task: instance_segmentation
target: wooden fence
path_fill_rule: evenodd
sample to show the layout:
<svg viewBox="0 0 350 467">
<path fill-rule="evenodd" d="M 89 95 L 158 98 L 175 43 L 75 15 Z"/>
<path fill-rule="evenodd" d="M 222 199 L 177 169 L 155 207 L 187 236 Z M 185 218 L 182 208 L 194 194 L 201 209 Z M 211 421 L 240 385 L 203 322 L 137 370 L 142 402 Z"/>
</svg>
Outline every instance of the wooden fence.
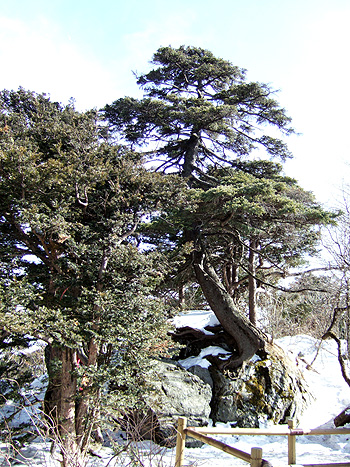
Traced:
<svg viewBox="0 0 350 467">
<path fill-rule="evenodd" d="M 178 422 L 175 467 L 184 467 L 184 457 L 186 436 L 189 436 L 221 450 L 250 464 L 251 467 L 261 467 L 264 463 L 269 464 L 263 457 L 262 448 L 254 447 L 251 449 L 251 453 L 247 453 L 226 444 L 208 436 L 209 434 L 218 435 L 246 435 L 283 436 L 287 436 L 288 440 L 288 465 L 296 464 L 296 437 L 304 435 L 329 435 L 350 434 L 350 429 L 343 428 L 327 429 L 315 429 L 303 430 L 299 428 L 295 428 L 293 419 L 288 422 L 288 427 L 282 426 L 277 426 L 270 429 L 246 428 L 225 428 L 187 427 L 187 419 L 184 417 L 179 417 Z M 326 467 L 350 467 L 350 463 L 344 463 L 321 464 L 302 464 L 308 467 L 315 467 L 319 466 Z"/>
</svg>

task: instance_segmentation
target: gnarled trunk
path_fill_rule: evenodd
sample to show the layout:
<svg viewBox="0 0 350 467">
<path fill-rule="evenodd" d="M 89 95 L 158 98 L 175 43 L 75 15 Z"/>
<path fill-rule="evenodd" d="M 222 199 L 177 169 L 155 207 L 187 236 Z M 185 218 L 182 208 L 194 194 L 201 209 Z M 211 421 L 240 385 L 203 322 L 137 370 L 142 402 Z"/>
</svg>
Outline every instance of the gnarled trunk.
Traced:
<svg viewBox="0 0 350 467">
<path fill-rule="evenodd" d="M 186 150 L 184 156 L 184 160 L 182 172 L 182 177 L 187 178 L 192 177 L 197 157 L 199 141 L 199 130 L 192 128 L 191 135 L 186 144 Z"/>
<path fill-rule="evenodd" d="M 252 324 L 256 326 L 256 281 L 255 277 L 256 275 L 255 260 L 257 243 L 255 239 L 250 240 L 249 255 L 249 262 L 248 267 L 249 273 L 248 282 L 249 304 L 249 319 Z"/>
<path fill-rule="evenodd" d="M 224 287 L 214 269 L 206 257 L 205 252 L 202 248 L 200 251 L 196 250 L 193 253 L 193 265 L 197 280 L 210 306 L 226 332 L 233 337 L 236 343 L 238 353 L 238 357 L 227 362 L 226 367 L 236 367 L 252 357 L 258 350 L 264 348 L 267 337 L 243 316 L 236 307 L 232 298 L 229 293 Z"/>
<path fill-rule="evenodd" d="M 77 351 L 66 346 L 54 345 L 49 344 L 46 349 L 46 361 L 49 377 L 49 382 L 44 401 L 44 408 L 46 419 L 51 431 L 53 440 L 60 449 L 62 454 L 64 467 L 84 467 L 86 464 L 86 453 L 89 446 L 89 439 L 95 420 L 90 408 L 93 406 L 93 411 L 98 410 L 97 404 L 91 404 L 91 396 L 89 387 L 78 387 L 78 377 L 77 373 L 78 365 L 78 358 Z"/>
</svg>

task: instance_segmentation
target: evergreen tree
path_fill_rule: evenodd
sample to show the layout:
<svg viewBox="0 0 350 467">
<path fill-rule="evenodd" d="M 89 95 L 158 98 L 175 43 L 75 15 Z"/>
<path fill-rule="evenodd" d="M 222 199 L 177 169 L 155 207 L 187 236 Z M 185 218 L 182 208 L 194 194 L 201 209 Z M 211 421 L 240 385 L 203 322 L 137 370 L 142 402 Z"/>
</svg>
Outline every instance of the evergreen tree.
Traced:
<svg viewBox="0 0 350 467">
<path fill-rule="evenodd" d="M 0 96 L 0 234 L 1 240 L 0 327 L 7 336 L 24 335 L 42 339 L 47 343 L 46 352 L 49 380 L 45 398 L 45 415 L 58 426 L 53 426 L 63 443 L 64 465 L 83 466 L 92 431 L 97 428 L 104 388 L 113 390 L 116 397 L 109 393 L 117 412 L 125 406 L 125 398 L 138 400 L 143 387 L 141 370 L 145 360 L 165 338 L 165 309 L 152 293 L 165 272 L 165 265 L 156 251 L 141 251 L 138 246 L 138 230 L 146 215 L 154 209 L 161 210 L 163 202 L 168 202 L 172 183 L 171 177 L 151 174 L 143 168 L 140 156 L 123 148 L 106 144 L 99 136 L 96 112 L 78 113 L 71 105 L 65 106 L 50 101 L 48 97 L 21 90 L 17 92 L 2 91 Z"/>
<path fill-rule="evenodd" d="M 208 172 L 220 181 L 217 187 L 204 190 L 200 189 L 192 189 L 189 194 L 193 200 L 190 208 L 178 210 L 175 206 L 169 215 L 173 218 L 166 219 L 167 225 L 173 225 L 173 239 L 182 231 L 196 225 L 196 235 L 197 249 L 204 251 L 207 259 L 219 273 L 222 283 L 236 302 L 243 290 L 250 289 L 250 321 L 255 323 L 255 293 L 256 283 L 266 286 L 275 282 L 275 278 L 287 277 L 289 269 L 302 266 L 305 262 L 305 255 L 316 254 L 320 231 L 318 227 L 332 222 L 333 214 L 323 210 L 315 200 L 312 194 L 301 189 L 294 180 L 281 175 L 281 165 L 263 161 L 241 163 L 235 168 L 212 170 Z M 177 246 L 183 248 L 183 244 L 178 241 Z M 164 222 L 159 218 L 158 223 Z"/>
<path fill-rule="evenodd" d="M 274 92 L 268 85 L 254 82 L 247 83 L 245 79 L 245 71 L 201 48 L 180 46 L 177 50 L 171 47 L 161 47 L 154 55 L 152 63 L 159 66 L 148 73 L 138 76 L 137 82 L 145 90 L 145 97 L 139 100 L 129 97 L 121 98 L 104 108 L 105 118 L 109 121 L 111 130 L 119 133 L 129 142 L 140 146 L 147 143 L 146 153 L 156 159 L 159 168 L 177 170 L 185 177 L 192 180 L 201 176 L 201 185 L 213 182 L 206 172 L 207 166 L 214 163 L 225 165 L 238 158 L 250 155 L 257 148 L 263 148 L 270 156 L 284 159 L 290 157 L 286 144 L 279 139 L 265 132 L 267 126 L 274 127 L 286 135 L 294 132 L 290 125 L 290 119 L 273 97 Z"/>
<path fill-rule="evenodd" d="M 179 220 L 179 230 L 173 233 L 173 245 L 181 243 L 183 251 L 187 251 L 197 281 L 207 301 L 224 328 L 235 342 L 238 355 L 230 364 L 235 367 L 265 346 L 266 338 L 255 326 L 255 290 L 258 277 L 266 263 L 282 269 L 285 264 L 299 261 L 302 253 L 313 251 L 316 239 L 312 226 L 330 222 L 332 216 L 321 209 L 308 194 L 295 185 L 293 181 L 281 178 L 281 167 L 265 161 L 246 162 L 246 158 L 264 154 L 284 160 L 291 155 L 285 143 L 275 136 L 276 130 L 284 135 L 292 133 L 290 119 L 274 98 L 272 89 L 267 84 L 246 82 L 243 70 L 201 48 L 183 46 L 179 48 L 162 47 L 154 55 L 152 64 L 158 66 L 147 73 L 138 76 L 138 83 L 145 91 L 144 99 L 122 98 L 105 107 L 104 114 L 109 123 L 110 131 L 137 146 L 146 145 L 143 152 L 153 160 L 157 171 L 173 171 L 186 180 L 198 205 L 184 220 L 184 213 L 175 214 Z M 250 300 L 250 321 L 242 314 L 232 296 L 242 283 L 248 283 Z"/>
</svg>

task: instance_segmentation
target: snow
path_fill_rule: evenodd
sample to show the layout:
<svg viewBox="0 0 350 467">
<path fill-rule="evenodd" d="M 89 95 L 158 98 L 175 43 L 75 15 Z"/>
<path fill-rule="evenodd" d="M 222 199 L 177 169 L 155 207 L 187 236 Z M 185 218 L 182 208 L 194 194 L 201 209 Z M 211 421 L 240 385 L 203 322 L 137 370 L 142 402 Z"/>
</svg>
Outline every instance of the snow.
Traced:
<svg viewBox="0 0 350 467">
<path fill-rule="evenodd" d="M 302 368 L 304 376 L 316 398 L 315 402 L 304 412 L 301 422 L 304 428 L 327 427 L 331 427 L 331 420 L 350 404 L 350 389 L 343 379 L 337 356 L 338 351 L 336 343 L 332 340 L 323 341 L 321 343 L 309 336 L 301 335 L 302 336 L 286 337 L 278 340 L 278 344 L 293 358 L 298 360 L 300 366 L 304 364 Z M 308 370 L 305 367 L 303 360 L 309 364 L 312 363 L 312 368 Z M 313 364 L 313 360 L 317 354 L 317 358 Z"/>
<path fill-rule="evenodd" d="M 299 367 L 315 398 L 303 415 L 298 427 L 302 429 L 315 428 L 334 428 L 333 421 L 334 417 L 350 404 L 350 389 L 343 379 L 337 357 L 337 347 L 334 341 L 319 341 L 307 335 L 300 335 L 291 337 L 285 337 L 276 341 Z M 321 464 L 333 462 L 350 462 L 350 435 L 325 435 L 321 436 L 297 436 L 296 456 L 297 464 Z M 262 447 L 263 457 L 274 465 L 287 465 L 287 436 L 219 436 L 209 435 L 249 454 L 252 447 Z M 204 445 L 200 448 L 185 448 L 185 466 L 194 465 L 204 467 L 225 467 L 248 464 L 208 445 Z M 162 449 L 148 441 L 135 444 L 134 448 L 141 465 L 152 467 L 166 467 L 175 465 L 175 449 Z M 52 467 L 60 464 L 49 457 L 49 445 L 38 438 L 22 452 L 22 459 L 18 459 L 19 463 L 32 466 L 46 465 Z M 174 319 L 176 326 L 190 326 L 200 330 L 216 324 L 216 318 L 206 311 L 202 313 L 195 311 Z M 121 457 L 113 458 L 112 449 L 104 448 L 98 452 L 102 457 L 90 457 L 89 467 L 97 467 L 108 466 L 113 467 L 127 466 L 130 460 Z M 199 364 L 204 367 L 209 362 L 204 358 L 210 352 L 222 353 L 225 359 L 225 351 L 216 347 L 210 347 L 196 357 L 182 361 L 182 365 L 186 367 Z M 268 422 L 262 421 L 261 428 L 271 427 Z M 0 445 L 4 457 L 6 457 L 6 445 Z M 2 463 L 0 458 L 0 465 L 10 465 L 7 463 Z M 230 424 L 219 426 L 229 428 Z M 24 456 L 29 459 L 24 463 Z"/>
<path fill-rule="evenodd" d="M 212 335 L 214 334 L 205 328 L 211 326 L 216 326 L 220 324 L 215 315 L 212 311 L 206 310 L 190 310 L 190 311 L 182 313 L 172 319 L 172 323 L 176 328 L 185 327 L 187 326 L 196 329 L 200 330 L 204 333 L 208 335 Z"/>
<path fill-rule="evenodd" d="M 216 356 L 221 355 L 224 357 L 223 359 L 227 358 L 231 353 L 225 350 L 220 347 L 214 346 L 209 346 L 201 351 L 199 355 L 195 357 L 194 356 L 183 360 L 179 360 L 179 362 L 186 370 L 196 365 L 200 366 L 203 368 L 207 368 L 210 366 L 210 362 L 204 357 L 211 355 Z"/>
<path fill-rule="evenodd" d="M 20 354 L 25 355 L 29 355 L 40 350 L 44 349 L 47 344 L 43 341 L 39 340 L 35 340 L 37 341 L 30 343 L 28 348 L 22 349 L 17 352 Z"/>
</svg>

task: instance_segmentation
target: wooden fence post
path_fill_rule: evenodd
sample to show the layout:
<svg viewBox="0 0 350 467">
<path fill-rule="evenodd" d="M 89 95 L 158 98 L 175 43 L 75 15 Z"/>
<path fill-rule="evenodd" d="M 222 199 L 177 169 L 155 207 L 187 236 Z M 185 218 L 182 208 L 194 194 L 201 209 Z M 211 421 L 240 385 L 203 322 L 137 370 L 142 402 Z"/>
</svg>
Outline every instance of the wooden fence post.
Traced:
<svg viewBox="0 0 350 467">
<path fill-rule="evenodd" d="M 262 448 L 257 447 L 253 447 L 252 449 L 251 447 L 251 467 L 261 467 L 262 461 Z"/>
<path fill-rule="evenodd" d="M 182 467 L 184 463 L 184 453 L 185 447 L 186 435 L 184 432 L 187 426 L 187 418 L 185 417 L 179 417 L 178 420 L 177 437 L 176 446 L 176 450 L 175 467 Z"/>
<path fill-rule="evenodd" d="M 288 437 L 288 463 L 289 465 L 294 464 L 296 464 L 296 435 L 293 435 L 289 434 Z M 288 425 L 289 429 L 291 429 L 295 428 L 294 420 L 288 420 Z"/>
</svg>

